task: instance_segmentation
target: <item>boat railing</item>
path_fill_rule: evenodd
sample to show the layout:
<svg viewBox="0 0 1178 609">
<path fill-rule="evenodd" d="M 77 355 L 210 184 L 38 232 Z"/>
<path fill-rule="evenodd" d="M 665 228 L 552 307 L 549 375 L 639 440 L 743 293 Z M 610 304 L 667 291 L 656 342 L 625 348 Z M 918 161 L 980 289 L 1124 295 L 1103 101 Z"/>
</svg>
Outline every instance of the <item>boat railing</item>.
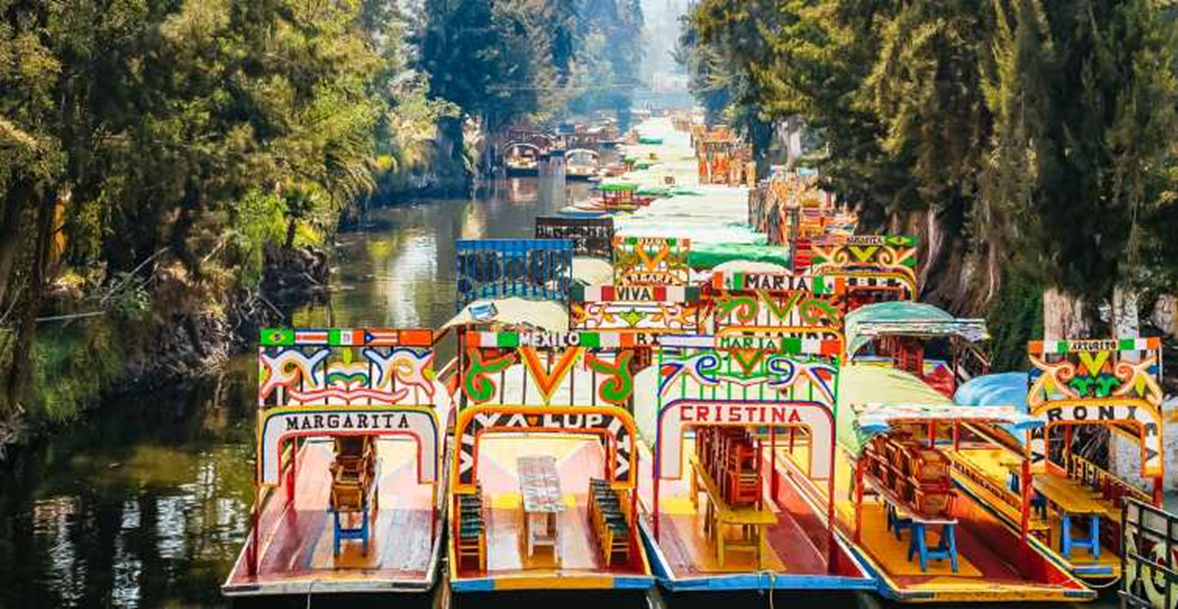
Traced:
<svg viewBox="0 0 1178 609">
<path fill-rule="evenodd" d="M 1129 497 L 1123 503 L 1121 516 L 1122 546 L 1122 583 L 1120 593 L 1123 607 L 1161 609 L 1174 607 L 1178 601 L 1178 541 L 1178 515 L 1167 512 L 1144 501 Z"/>
<path fill-rule="evenodd" d="M 1119 504 L 1123 498 L 1127 497 L 1146 502 L 1152 502 L 1151 495 L 1130 484 L 1089 460 L 1079 455 L 1068 452 L 1065 456 L 1065 468 L 1069 477 L 1078 481 L 1086 486 L 1100 491 L 1103 497 Z"/>
</svg>

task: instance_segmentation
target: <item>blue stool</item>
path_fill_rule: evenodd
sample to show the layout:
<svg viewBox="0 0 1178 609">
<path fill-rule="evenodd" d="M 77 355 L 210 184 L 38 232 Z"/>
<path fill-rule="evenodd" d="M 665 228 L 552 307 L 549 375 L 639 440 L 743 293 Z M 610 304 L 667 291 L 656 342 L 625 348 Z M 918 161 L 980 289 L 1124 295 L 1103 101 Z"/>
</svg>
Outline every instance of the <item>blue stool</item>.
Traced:
<svg viewBox="0 0 1178 609">
<path fill-rule="evenodd" d="M 1087 548 L 1093 558 L 1099 559 L 1100 551 L 1100 516 L 1095 514 L 1089 515 L 1089 533 L 1087 538 L 1076 538 L 1071 535 L 1071 515 L 1065 512 L 1061 519 L 1061 550 L 1064 557 L 1070 558 L 1073 547 Z"/>
<path fill-rule="evenodd" d="M 951 568 L 955 574 L 958 570 L 958 564 L 955 537 L 955 523 L 947 523 L 942 525 L 941 537 L 937 546 L 931 549 L 927 547 L 926 534 L 926 524 L 918 521 L 912 521 L 912 534 L 907 557 L 910 561 L 914 553 L 919 555 L 921 571 L 927 573 L 927 559 L 941 560 L 948 558 L 951 562 Z"/>
<path fill-rule="evenodd" d="M 1047 506 L 1046 498 L 1038 491 L 1034 491 L 1030 504 L 1032 508 L 1036 511 L 1041 518 L 1046 518 Z M 1014 493 L 1019 493 L 1021 485 L 1020 476 L 1013 472 L 1009 472 L 1007 488 Z"/>
<path fill-rule="evenodd" d="M 366 500 L 362 506 L 360 526 L 351 528 L 344 527 L 341 521 L 341 517 L 340 512 L 329 508 L 329 511 L 333 513 L 334 519 L 334 529 L 333 552 L 336 557 L 340 554 L 341 540 L 362 540 L 362 553 L 367 556 L 369 541 L 368 537 L 369 519 L 367 504 Z"/>
<path fill-rule="evenodd" d="M 909 518 L 900 518 L 894 506 L 890 503 L 886 505 L 887 530 L 893 531 L 897 540 L 901 540 L 901 534 L 904 529 L 911 529 L 913 521 Z"/>
</svg>

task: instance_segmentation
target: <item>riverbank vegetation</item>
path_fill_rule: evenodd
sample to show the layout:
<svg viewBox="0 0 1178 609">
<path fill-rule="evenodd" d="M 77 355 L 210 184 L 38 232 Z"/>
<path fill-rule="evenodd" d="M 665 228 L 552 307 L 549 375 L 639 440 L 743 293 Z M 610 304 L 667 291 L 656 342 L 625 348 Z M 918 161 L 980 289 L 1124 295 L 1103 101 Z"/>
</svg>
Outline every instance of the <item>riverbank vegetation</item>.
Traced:
<svg viewBox="0 0 1178 609">
<path fill-rule="evenodd" d="M 282 318 L 261 288 L 271 284 L 291 287 L 277 272 L 318 287 L 327 268 L 320 248 L 329 244 L 342 215 L 373 198 L 415 189 L 444 173 L 465 186 L 473 162 L 460 134 L 473 123 L 500 123 L 554 115 L 582 98 L 587 83 L 637 66 L 642 13 L 636 0 L 577 0 L 538 4 L 525 0 L 472 0 L 399 4 L 395 1 L 192 0 L 98 1 L 0 0 L 0 447 L 32 423 L 69 419 L 102 389 L 127 378 L 149 381 L 190 375 L 223 364 L 234 335 Z M 617 37 L 617 28 L 630 28 L 621 44 L 602 43 L 601 36 Z"/>
<path fill-rule="evenodd" d="M 1178 258 L 1172 237 L 1178 233 L 1178 164 L 1176 158 L 1178 83 L 1172 10 L 1153 0 L 794 0 L 700 0 L 685 21 L 677 54 L 692 76 L 692 88 L 713 119 L 733 123 L 766 155 L 778 126 L 803 123 L 811 145 L 799 163 L 819 169 L 828 188 L 857 209 L 871 230 L 918 232 L 925 246 L 922 261 L 924 298 L 968 314 L 996 314 L 1027 329 L 1040 324 L 1050 337 L 1136 333 L 1137 317 L 1154 303 L 1144 295 L 1175 292 Z M 1022 337 L 1002 343 L 1020 353 L 999 354 L 1007 361 L 1024 361 Z"/>
</svg>

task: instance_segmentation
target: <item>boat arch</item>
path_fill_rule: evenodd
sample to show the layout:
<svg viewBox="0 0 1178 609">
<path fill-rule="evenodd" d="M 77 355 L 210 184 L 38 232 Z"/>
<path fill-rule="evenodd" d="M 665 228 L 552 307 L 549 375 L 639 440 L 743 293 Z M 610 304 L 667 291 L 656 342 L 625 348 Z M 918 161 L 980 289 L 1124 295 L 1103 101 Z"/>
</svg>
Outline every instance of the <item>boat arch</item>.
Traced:
<svg viewBox="0 0 1178 609">
<path fill-rule="evenodd" d="M 630 413 L 615 406 L 582 406 L 560 407 L 487 404 L 466 409 L 459 414 L 455 429 L 455 436 L 458 447 L 452 474 L 455 493 L 474 493 L 478 467 L 478 448 L 480 440 L 486 433 L 554 433 L 587 435 L 599 437 L 606 448 L 607 454 L 605 475 L 614 487 L 623 490 L 634 490 L 637 481 L 636 426 Z"/>
</svg>

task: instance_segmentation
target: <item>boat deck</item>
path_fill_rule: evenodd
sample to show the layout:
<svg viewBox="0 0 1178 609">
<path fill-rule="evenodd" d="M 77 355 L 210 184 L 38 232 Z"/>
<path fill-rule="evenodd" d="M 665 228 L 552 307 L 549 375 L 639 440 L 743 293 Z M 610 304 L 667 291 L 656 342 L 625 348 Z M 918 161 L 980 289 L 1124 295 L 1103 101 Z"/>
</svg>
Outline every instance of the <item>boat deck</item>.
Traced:
<svg viewBox="0 0 1178 609">
<path fill-rule="evenodd" d="M 1046 519 L 1033 518 L 1032 523 L 1037 522 L 1049 532 L 1049 541 L 1035 540 L 1056 554 L 1055 558 L 1070 571 L 1083 578 L 1106 579 L 1119 577 L 1121 569 L 1121 560 L 1116 548 L 1102 544 L 1099 558 L 1093 557 L 1085 550 L 1073 550 L 1071 557 L 1062 557 L 1061 540 L 1061 514 L 1053 507 L 1049 507 Z M 991 479 L 994 485 L 1000 488 L 1006 487 L 1009 470 L 1003 461 L 1008 453 L 1000 448 L 984 446 L 964 448 L 954 455 L 954 459 L 963 463 Z M 959 485 L 995 511 L 1007 525 L 1016 528 L 1021 526 L 1021 514 L 1004 506 L 1004 502 L 989 489 L 980 485 L 964 476 L 955 475 Z M 1104 504 L 1108 514 L 1115 514 L 1119 519 L 1120 509 L 1112 501 L 1093 495 L 1093 500 Z M 1087 537 L 1087 530 L 1081 530 L 1084 519 L 1074 519 L 1073 527 L 1076 537 Z"/>
<path fill-rule="evenodd" d="M 548 435 L 504 435 L 481 437 L 478 458 L 478 477 L 483 491 L 487 537 L 487 571 L 466 567 L 451 576 L 451 587 L 456 592 L 486 592 L 498 590 L 591 589 L 647 588 L 654 582 L 642 548 L 630 564 L 607 567 L 591 528 L 587 510 L 589 478 L 603 478 L 605 465 L 601 445 L 594 439 Z M 537 547 L 531 557 L 527 556 L 524 533 L 524 513 L 517 468 L 517 457 L 535 454 L 554 456 L 566 509 L 557 515 L 559 562 L 551 547 Z"/>
<path fill-rule="evenodd" d="M 953 516 L 957 519 L 956 540 L 958 555 L 958 571 L 954 573 L 948 560 L 931 560 L 923 573 L 916 559 L 908 560 L 909 532 L 904 532 L 899 541 L 887 528 L 883 504 L 865 495 L 863 505 L 861 538 L 855 545 L 856 550 L 882 578 L 881 592 L 889 597 L 911 601 L 992 601 L 1070 601 L 1094 598 L 1095 594 L 1028 544 L 967 493 L 959 492 L 952 509 Z M 848 494 L 853 471 L 844 451 L 836 451 L 836 512 L 846 536 L 852 537 L 854 526 L 854 506 Z M 787 462 L 792 458 L 783 450 L 779 450 L 778 460 Z M 938 531 L 929 533 L 929 542 L 935 544 L 939 535 Z"/>
<path fill-rule="evenodd" d="M 339 557 L 333 555 L 333 523 L 329 512 L 331 448 L 329 442 L 309 441 L 298 454 L 296 490 L 293 503 L 288 501 L 285 483 L 273 489 L 259 517 L 258 539 L 260 548 L 257 575 L 249 575 L 244 548 L 222 589 L 227 596 L 307 594 L 317 593 L 426 591 L 433 586 L 439 550 L 434 548 L 442 524 L 432 520 L 433 485 L 417 483 L 415 444 L 410 441 L 382 439 L 378 441 L 379 477 L 379 508 L 374 521 L 367 555 L 363 554 L 360 541 L 343 541 Z"/>
<path fill-rule="evenodd" d="M 660 480 L 659 530 L 656 538 L 650 514 L 653 507 L 653 491 L 650 485 L 639 490 L 646 513 L 646 534 L 657 543 L 658 553 L 656 558 L 665 586 L 672 590 L 741 589 L 875 589 L 875 583 L 859 566 L 842 543 L 828 535 L 823 520 L 800 495 L 789 480 L 779 472 L 776 503 L 768 499 L 770 490 L 767 483 L 765 507 L 774 511 L 777 523 L 766 528 L 764 565 L 758 565 L 753 552 L 729 552 L 722 567 L 718 563 L 715 543 L 703 533 L 705 496 L 701 494 L 698 509 L 691 504 L 689 486 L 690 470 L 686 469 L 682 480 Z M 643 480 L 651 480 L 651 459 L 646 452 L 640 464 Z M 684 440 L 684 455 L 694 451 L 694 440 Z"/>
</svg>

